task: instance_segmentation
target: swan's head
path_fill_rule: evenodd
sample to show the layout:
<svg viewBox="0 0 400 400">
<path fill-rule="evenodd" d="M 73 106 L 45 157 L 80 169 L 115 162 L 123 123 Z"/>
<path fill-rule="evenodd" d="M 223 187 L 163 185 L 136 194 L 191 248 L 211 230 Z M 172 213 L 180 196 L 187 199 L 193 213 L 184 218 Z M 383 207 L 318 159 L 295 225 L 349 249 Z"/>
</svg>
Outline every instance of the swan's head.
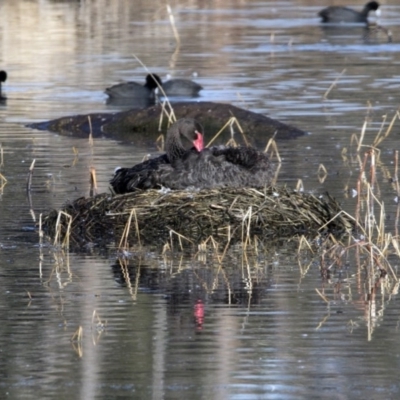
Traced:
<svg viewBox="0 0 400 400">
<path fill-rule="evenodd" d="M 182 142 L 182 143 L 186 149 L 195 148 L 199 152 L 204 149 L 204 143 L 203 128 L 200 123 L 195 120 L 191 118 L 185 118 L 179 120 L 176 122 Z"/>
<path fill-rule="evenodd" d="M 201 152 L 204 148 L 203 129 L 200 123 L 199 123 L 192 118 L 183 118 L 174 123 L 169 129 L 167 133 L 166 144 L 166 152 L 170 161 L 173 162 L 183 156 L 188 151 L 194 148 L 197 152 Z"/>
</svg>

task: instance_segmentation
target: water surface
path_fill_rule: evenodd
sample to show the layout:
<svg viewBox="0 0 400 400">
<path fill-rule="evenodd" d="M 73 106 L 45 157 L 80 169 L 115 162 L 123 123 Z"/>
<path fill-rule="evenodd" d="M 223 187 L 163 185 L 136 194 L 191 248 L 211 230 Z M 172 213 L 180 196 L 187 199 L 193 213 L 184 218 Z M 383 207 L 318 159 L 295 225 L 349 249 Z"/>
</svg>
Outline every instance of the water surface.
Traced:
<svg viewBox="0 0 400 400">
<path fill-rule="evenodd" d="M 364 121 L 368 121 L 364 143 L 371 145 L 386 114 L 385 128 L 398 109 L 400 6 L 384 3 L 380 23 L 393 36 L 390 43 L 384 30 L 368 31 L 359 26 L 341 30 L 321 27 L 315 13 L 329 2 L 317 6 L 311 1 L 226 1 L 222 2 L 176 1 L 172 7 L 182 46 L 177 47 L 166 10 L 156 2 L 19 1 L 5 0 L 0 5 L 0 67 L 10 75 L 3 89 L 9 99 L 0 106 L 0 139 L 4 161 L 0 171 L 8 182 L 0 191 L 0 272 L 3 278 L 0 293 L 0 391 L 2 399 L 65 398 L 103 399 L 116 398 L 242 399 L 355 398 L 394 399 L 399 397 L 398 370 L 400 349 L 397 287 L 392 276 L 371 286 L 365 260 L 356 250 L 332 265 L 329 276 L 321 274 L 322 258 L 304 250 L 298 256 L 296 240 L 261 245 L 256 252 L 233 247 L 221 260 L 210 245 L 205 253 L 198 253 L 197 247 L 175 248 L 163 255 L 161 248 L 134 248 L 124 259 L 112 244 L 106 249 L 87 248 L 80 252 L 60 252 L 45 240 L 41 247 L 35 227 L 40 214 L 89 193 L 89 167 L 96 167 L 99 193 L 108 190 L 108 182 L 116 165 L 132 165 L 157 148 L 136 143 L 134 136 L 129 144 L 97 138 L 92 147 L 88 140 L 31 130 L 24 124 L 81 113 L 119 111 L 106 104 L 105 87 L 126 80 L 144 81 L 146 73 L 133 54 L 158 75 L 196 79 L 205 88 L 198 100 L 228 102 L 299 127 L 311 134 L 298 139 L 277 143 L 283 160 L 278 180 L 292 187 L 301 179 L 306 191 L 317 193 L 328 192 L 341 201 L 345 211 L 354 212 L 357 198 L 352 198 L 365 148 L 357 155 L 351 135 L 360 134 Z M 387 232 L 398 234 L 396 192 L 391 182 L 394 172 L 394 151 L 398 149 L 399 121 L 379 147 L 376 192 L 385 205 Z M 25 192 L 28 168 L 36 159 L 30 200 Z M 395 256 L 390 260 L 396 273 L 400 261 Z M 320 163 L 327 168 L 326 176 L 317 173 Z M 337 84 L 323 97 L 336 78 Z M 82 340 L 74 336 L 81 328 Z"/>
</svg>

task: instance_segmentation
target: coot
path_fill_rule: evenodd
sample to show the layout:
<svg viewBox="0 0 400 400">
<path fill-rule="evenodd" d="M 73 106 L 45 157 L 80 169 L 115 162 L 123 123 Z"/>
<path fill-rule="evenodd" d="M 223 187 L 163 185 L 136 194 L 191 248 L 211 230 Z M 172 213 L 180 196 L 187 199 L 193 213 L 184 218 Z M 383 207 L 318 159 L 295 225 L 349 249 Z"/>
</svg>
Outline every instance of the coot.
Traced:
<svg viewBox="0 0 400 400">
<path fill-rule="evenodd" d="M 375 11 L 379 9 L 379 3 L 375 1 L 371 1 L 366 4 L 361 12 L 359 12 L 347 7 L 335 6 L 331 6 L 324 9 L 317 14 L 322 18 L 322 22 L 327 23 L 368 23 L 368 15 L 370 11 Z"/>
<path fill-rule="evenodd" d="M 7 78 L 7 74 L 6 71 L 2 70 L 0 72 L 0 100 L 5 100 L 6 98 L 2 93 L 2 83 L 4 83 L 5 82 Z"/>
<path fill-rule="evenodd" d="M 158 85 L 161 85 L 161 79 L 157 75 L 153 74 L 148 74 L 146 77 L 146 83 L 143 85 L 132 81 L 119 84 L 106 88 L 105 93 L 112 98 L 120 97 L 127 98 L 145 98 L 154 99 L 155 95 L 154 92 Z"/>
<path fill-rule="evenodd" d="M 198 96 L 203 87 L 197 83 L 193 81 L 185 79 L 172 79 L 162 83 L 163 90 L 168 97 L 179 96 L 186 97 L 184 96 L 190 97 L 194 97 Z"/>
<path fill-rule="evenodd" d="M 160 77 L 155 74 L 149 74 L 146 78 L 146 83 L 144 87 L 134 82 L 129 82 L 118 84 L 106 89 L 106 94 L 113 98 L 134 98 L 148 96 L 152 96 L 154 99 L 154 91 L 159 85 L 162 86 L 164 92 L 168 97 L 179 96 L 196 97 L 202 89 L 202 86 L 190 80 L 182 79 L 172 79 L 163 83 Z M 143 93 L 143 87 L 147 92 Z"/>
<path fill-rule="evenodd" d="M 247 187 L 261 188 L 270 184 L 273 177 L 273 168 L 267 155 L 251 147 L 238 147 L 216 146 L 209 148 L 203 148 L 203 130 L 201 125 L 196 121 L 190 118 L 185 118 L 178 121 L 168 130 L 166 140 L 166 154 L 146 161 L 131 168 L 119 168 L 110 182 L 115 193 L 125 193 L 141 189 L 159 188 L 163 187 L 180 190 L 188 188 L 196 189 L 230 187 L 238 188 Z"/>
</svg>

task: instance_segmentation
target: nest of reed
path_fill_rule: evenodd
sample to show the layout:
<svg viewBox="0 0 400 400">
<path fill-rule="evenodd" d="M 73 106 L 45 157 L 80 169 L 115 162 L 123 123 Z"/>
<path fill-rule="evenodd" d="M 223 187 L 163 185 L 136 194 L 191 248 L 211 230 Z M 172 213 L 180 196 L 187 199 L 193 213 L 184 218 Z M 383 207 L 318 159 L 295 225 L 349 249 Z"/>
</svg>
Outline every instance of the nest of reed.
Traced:
<svg viewBox="0 0 400 400">
<path fill-rule="evenodd" d="M 172 236 L 183 237 L 194 243 L 211 236 L 229 241 L 243 241 L 255 235 L 261 240 L 294 236 L 299 234 L 314 235 L 318 233 L 326 233 L 341 234 L 352 229 L 354 224 L 351 218 L 342 211 L 338 203 L 328 195 L 317 197 L 311 194 L 301 193 L 283 187 L 275 188 L 270 187 L 261 190 L 251 189 L 229 189 L 203 190 L 198 192 L 180 191 L 173 191 L 166 193 L 152 190 L 121 195 L 102 194 L 89 198 L 80 198 L 66 205 L 61 211 L 53 210 L 44 218 L 43 229 L 51 237 L 81 246 L 90 243 L 102 244 L 112 241 L 121 242 L 121 238 L 125 238 L 125 244 L 165 242 Z"/>
</svg>

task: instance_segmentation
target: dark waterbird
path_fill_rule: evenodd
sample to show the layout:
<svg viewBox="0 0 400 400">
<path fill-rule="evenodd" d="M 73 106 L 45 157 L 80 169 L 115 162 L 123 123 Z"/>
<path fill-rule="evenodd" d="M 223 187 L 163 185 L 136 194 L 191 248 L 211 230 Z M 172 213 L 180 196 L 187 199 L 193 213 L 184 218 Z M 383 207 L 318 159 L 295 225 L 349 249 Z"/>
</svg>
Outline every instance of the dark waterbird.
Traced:
<svg viewBox="0 0 400 400">
<path fill-rule="evenodd" d="M 106 93 L 112 98 L 128 98 L 149 97 L 153 99 L 155 90 L 160 85 L 167 96 L 184 96 L 193 97 L 198 96 L 199 91 L 202 90 L 202 86 L 190 80 L 182 79 L 173 79 L 163 82 L 159 76 L 155 74 L 148 74 L 146 77 L 146 84 L 143 86 L 135 82 L 129 82 L 118 84 L 106 89 Z"/>
<path fill-rule="evenodd" d="M 5 82 L 7 78 L 7 74 L 6 71 L 2 70 L 0 72 L 0 100 L 5 100 L 6 98 L 2 93 L 2 83 L 4 83 Z"/>
<path fill-rule="evenodd" d="M 251 147 L 216 146 L 204 149 L 203 140 L 203 128 L 198 122 L 190 118 L 185 118 L 178 121 L 169 128 L 166 139 L 166 153 L 160 156 L 146 161 L 129 168 L 119 168 L 110 182 L 114 192 L 120 194 L 134 191 L 138 189 L 165 188 L 181 190 L 188 188 L 200 189 L 229 187 L 234 188 L 254 187 L 259 188 L 270 185 L 273 175 L 273 168 L 267 155 Z"/>
<path fill-rule="evenodd" d="M 186 97 L 184 96 L 190 97 L 194 97 L 198 96 L 203 87 L 197 83 L 193 81 L 185 79 L 171 79 L 162 83 L 162 87 L 164 92 L 168 97 L 179 96 Z"/>
<path fill-rule="evenodd" d="M 375 1 L 369 1 L 364 7 L 362 11 L 357 11 L 347 7 L 337 6 L 331 6 L 324 9 L 317 14 L 322 18 L 322 22 L 327 23 L 368 23 L 368 15 L 370 11 L 377 11 L 379 8 L 379 3 Z"/>
<path fill-rule="evenodd" d="M 144 85 L 132 81 L 119 84 L 106 88 L 105 92 L 110 98 L 117 97 L 140 98 L 145 98 L 154 99 L 155 95 L 155 90 L 158 86 L 162 84 L 161 79 L 156 75 L 147 74 L 146 81 Z"/>
</svg>

